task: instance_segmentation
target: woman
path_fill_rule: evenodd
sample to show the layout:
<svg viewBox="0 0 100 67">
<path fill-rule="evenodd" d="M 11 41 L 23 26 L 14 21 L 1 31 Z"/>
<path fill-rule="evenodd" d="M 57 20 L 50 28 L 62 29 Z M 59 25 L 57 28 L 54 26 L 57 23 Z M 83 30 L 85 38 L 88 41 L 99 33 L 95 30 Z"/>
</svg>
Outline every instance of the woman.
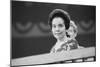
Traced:
<svg viewBox="0 0 100 67">
<path fill-rule="evenodd" d="M 68 39 L 69 37 L 69 42 L 72 42 L 69 44 L 70 46 L 73 45 L 75 46 L 73 47 L 79 48 L 83 48 L 81 45 L 80 47 L 76 39 L 74 38 L 77 36 L 78 30 L 76 24 L 75 25 L 74 21 L 71 20 L 70 22 L 70 26 L 67 32 L 69 36 Z M 76 45 L 74 45 L 74 44 L 75 44 Z"/>
<path fill-rule="evenodd" d="M 76 37 L 78 32 L 76 24 L 75 25 L 74 21 L 71 20 L 70 22 L 70 26 L 67 32 L 68 32 L 69 38 L 70 39 L 75 39 L 75 37 Z"/>
<path fill-rule="evenodd" d="M 79 45 L 76 39 L 74 38 L 77 36 L 78 30 L 76 24 L 75 25 L 74 21 L 71 20 L 70 22 L 70 26 L 67 32 L 68 32 L 70 42 L 72 39 L 72 44 L 76 44 L 78 47 L 79 48 L 85 48 L 83 46 L 79 46 Z"/>
<path fill-rule="evenodd" d="M 75 49 L 75 47 L 78 48 L 83 48 L 81 45 L 80 47 L 76 39 L 74 38 L 77 36 L 78 30 L 76 24 L 75 25 L 74 21 L 71 20 L 70 22 L 70 26 L 67 32 L 68 32 L 69 38 L 68 36 L 69 40 L 70 41 L 67 41 L 71 43 L 69 45 L 74 47 Z M 84 60 L 82 59 L 78 59 L 77 60 L 67 61 L 64 62 L 82 62 Z M 71 48 L 72 48 L 72 47 L 71 46 Z"/>
<path fill-rule="evenodd" d="M 79 47 L 75 44 L 71 45 L 68 44 L 71 44 L 71 41 L 69 41 L 68 34 L 69 33 L 67 33 L 70 26 L 70 19 L 71 21 L 69 14 L 65 11 L 60 9 L 56 9 L 54 10 L 50 13 L 49 20 L 49 24 L 54 37 L 58 40 L 57 41 L 51 50 L 50 53 L 54 53 L 63 51 L 67 51 L 72 49 L 76 49 Z"/>
</svg>

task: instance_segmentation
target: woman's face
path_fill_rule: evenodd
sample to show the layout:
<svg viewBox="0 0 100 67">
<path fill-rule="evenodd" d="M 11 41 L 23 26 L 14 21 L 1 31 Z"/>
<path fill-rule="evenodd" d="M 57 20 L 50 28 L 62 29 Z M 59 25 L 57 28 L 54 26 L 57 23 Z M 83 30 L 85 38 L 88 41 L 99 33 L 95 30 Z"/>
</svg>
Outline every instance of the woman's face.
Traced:
<svg viewBox="0 0 100 67">
<path fill-rule="evenodd" d="M 70 26 L 68 30 L 68 34 L 69 34 L 71 38 L 74 37 L 74 33 L 75 35 L 74 30 L 72 26 Z"/>
<path fill-rule="evenodd" d="M 64 21 L 61 17 L 55 17 L 52 21 L 52 32 L 55 38 L 59 39 L 64 37 L 65 35 L 66 37 L 66 30 L 65 26 Z"/>
</svg>

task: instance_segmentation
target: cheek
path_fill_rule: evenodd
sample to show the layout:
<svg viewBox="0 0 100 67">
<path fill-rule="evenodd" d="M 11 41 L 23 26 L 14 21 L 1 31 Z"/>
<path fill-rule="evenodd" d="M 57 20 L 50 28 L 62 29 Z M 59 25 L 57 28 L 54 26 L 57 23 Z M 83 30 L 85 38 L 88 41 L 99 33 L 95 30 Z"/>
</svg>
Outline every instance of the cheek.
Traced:
<svg viewBox="0 0 100 67">
<path fill-rule="evenodd" d="M 73 36 L 74 34 L 74 32 L 69 32 L 69 35 Z"/>
<path fill-rule="evenodd" d="M 62 28 L 61 31 L 66 33 L 66 29 L 64 28 Z"/>
<path fill-rule="evenodd" d="M 53 29 L 51 31 L 54 35 L 55 30 Z"/>
</svg>

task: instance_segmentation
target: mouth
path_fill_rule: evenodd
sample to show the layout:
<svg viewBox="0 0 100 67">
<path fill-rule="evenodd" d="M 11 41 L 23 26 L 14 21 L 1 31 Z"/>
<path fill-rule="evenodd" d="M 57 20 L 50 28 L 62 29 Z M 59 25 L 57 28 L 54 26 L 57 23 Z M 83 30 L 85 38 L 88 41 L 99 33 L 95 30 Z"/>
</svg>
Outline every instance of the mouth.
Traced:
<svg viewBox="0 0 100 67">
<path fill-rule="evenodd" d="M 54 34 L 59 35 L 63 33 L 61 32 L 57 33 Z"/>
</svg>

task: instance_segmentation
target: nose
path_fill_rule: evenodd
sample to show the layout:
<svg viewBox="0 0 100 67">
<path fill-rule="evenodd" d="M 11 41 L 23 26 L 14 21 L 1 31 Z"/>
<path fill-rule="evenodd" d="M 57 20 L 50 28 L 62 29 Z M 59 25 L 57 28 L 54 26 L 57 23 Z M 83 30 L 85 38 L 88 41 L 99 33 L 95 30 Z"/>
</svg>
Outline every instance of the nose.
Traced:
<svg viewBox="0 0 100 67">
<path fill-rule="evenodd" d="M 61 31 L 60 30 L 59 27 L 56 27 L 55 30 L 57 32 Z"/>
</svg>

